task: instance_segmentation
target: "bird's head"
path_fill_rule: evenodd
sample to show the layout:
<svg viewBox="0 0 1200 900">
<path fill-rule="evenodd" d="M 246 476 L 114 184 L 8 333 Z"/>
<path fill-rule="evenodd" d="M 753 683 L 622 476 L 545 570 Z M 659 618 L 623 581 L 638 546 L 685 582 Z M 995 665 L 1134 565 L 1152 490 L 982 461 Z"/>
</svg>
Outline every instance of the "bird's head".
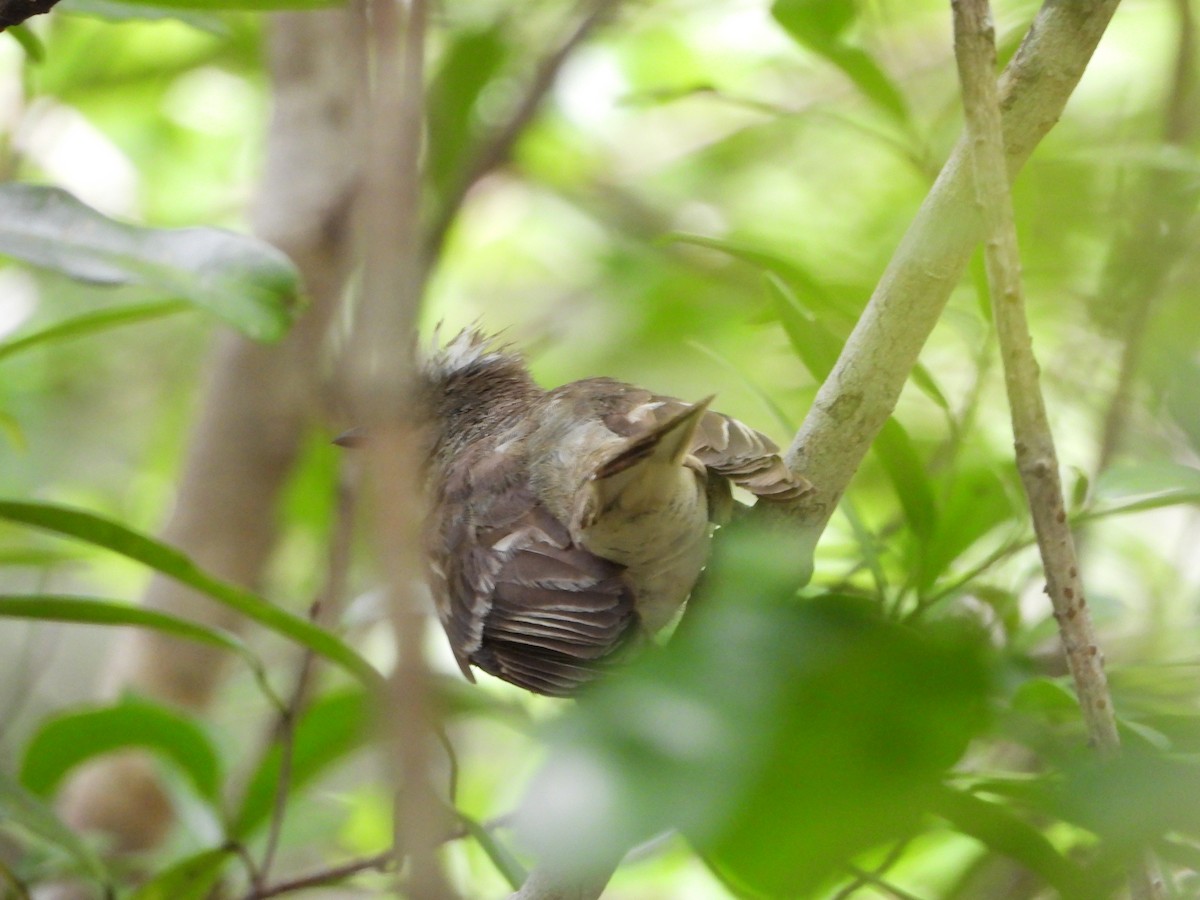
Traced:
<svg viewBox="0 0 1200 900">
<path fill-rule="evenodd" d="M 513 417 L 527 414 L 530 402 L 544 393 L 532 378 L 522 357 L 506 345 L 474 328 L 462 330 L 445 345 L 434 350 L 422 363 L 421 379 L 428 409 L 443 437 L 453 442 L 470 439 L 481 431 L 495 428 Z"/>
</svg>

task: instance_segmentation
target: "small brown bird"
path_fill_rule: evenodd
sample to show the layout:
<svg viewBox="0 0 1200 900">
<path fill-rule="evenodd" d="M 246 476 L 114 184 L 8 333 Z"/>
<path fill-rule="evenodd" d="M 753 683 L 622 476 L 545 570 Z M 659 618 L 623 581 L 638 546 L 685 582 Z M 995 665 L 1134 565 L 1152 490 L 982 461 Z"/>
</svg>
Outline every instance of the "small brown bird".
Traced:
<svg viewBox="0 0 1200 900">
<path fill-rule="evenodd" d="M 522 359 L 474 330 L 466 330 L 423 364 L 423 400 L 433 423 L 428 482 L 431 511 L 428 533 L 432 588 L 451 647 L 466 677 L 473 681 L 471 665 L 537 693 L 565 697 L 593 678 L 629 640 L 654 634 L 674 619 L 697 581 L 708 554 L 712 525 L 732 510 L 731 482 L 768 501 L 792 500 L 810 487 L 788 471 L 771 439 L 737 421 L 707 408 L 711 398 L 690 404 L 607 378 L 584 379 L 547 391 L 535 384 Z"/>
</svg>

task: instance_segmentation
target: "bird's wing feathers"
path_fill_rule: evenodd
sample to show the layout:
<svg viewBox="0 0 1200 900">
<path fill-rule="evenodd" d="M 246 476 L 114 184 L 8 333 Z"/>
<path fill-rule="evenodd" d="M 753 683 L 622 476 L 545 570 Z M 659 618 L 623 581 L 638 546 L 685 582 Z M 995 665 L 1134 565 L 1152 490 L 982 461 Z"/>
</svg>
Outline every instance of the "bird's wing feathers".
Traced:
<svg viewBox="0 0 1200 900">
<path fill-rule="evenodd" d="M 707 469 L 762 498 L 775 501 L 793 500 L 812 488 L 806 480 L 791 473 L 780 456 L 778 446 L 767 436 L 731 417 L 709 410 L 702 416 L 697 426 L 690 451 Z M 597 410 L 607 427 L 618 435 L 636 438 L 656 429 L 678 417 L 692 406 L 680 400 L 655 394 L 649 391 L 606 378 L 595 378 L 576 384 L 585 385 L 596 394 Z"/>
<path fill-rule="evenodd" d="M 621 645 L 633 622 L 633 595 L 621 567 L 572 543 L 568 530 L 536 500 L 525 475 L 524 464 L 500 450 L 480 448 L 453 461 L 444 483 L 444 502 L 435 505 L 442 512 L 433 529 L 435 591 L 441 616 L 457 658 L 469 678 L 468 662 L 529 690 L 552 695 L 567 695 L 596 674 L 597 663 Z"/>
</svg>

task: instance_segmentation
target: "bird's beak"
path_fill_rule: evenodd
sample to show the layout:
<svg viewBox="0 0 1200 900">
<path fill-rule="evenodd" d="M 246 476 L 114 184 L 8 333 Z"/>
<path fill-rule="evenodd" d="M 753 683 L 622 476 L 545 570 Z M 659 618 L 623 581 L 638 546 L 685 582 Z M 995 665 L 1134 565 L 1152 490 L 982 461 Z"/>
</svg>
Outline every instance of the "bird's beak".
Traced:
<svg viewBox="0 0 1200 900">
<path fill-rule="evenodd" d="M 365 428 L 355 427 L 344 432 L 332 441 L 333 444 L 346 448 L 355 448 L 360 446 L 364 443 L 366 436 Z"/>
</svg>

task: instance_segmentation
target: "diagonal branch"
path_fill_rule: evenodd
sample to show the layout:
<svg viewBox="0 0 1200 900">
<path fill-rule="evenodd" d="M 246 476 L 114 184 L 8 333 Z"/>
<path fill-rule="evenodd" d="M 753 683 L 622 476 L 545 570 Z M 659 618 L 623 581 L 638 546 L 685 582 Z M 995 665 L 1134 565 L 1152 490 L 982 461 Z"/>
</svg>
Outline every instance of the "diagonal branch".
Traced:
<svg viewBox="0 0 1200 900">
<path fill-rule="evenodd" d="M 788 464 L 816 486 L 790 510 L 808 547 L 814 546 L 871 444 L 890 415 L 922 347 L 958 281 L 981 234 L 981 224 L 971 196 L 966 141 L 960 140 L 914 220 L 788 451 Z M 1101 0 L 1085 4 L 1063 0 L 1046 0 L 1001 82 L 1000 98 L 1009 175 L 1015 174 L 1061 114 L 1117 6 L 1119 0 Z"/>
<path fill-rule="evenodd" d="M 587 10 L 558 46 L 539 63 L 521 99 L 507 119 L 480 145 L 474 157 L 466 166 L 450 193 L 441 203 L 429 228 L 425 243 L 425 260 L 430 267 L 439 256 L 447 234 L 471 188 L 484 177 L 507 161 L 515 144 L 537 113 L 545 97 L 553 87 L 564 64 L 593 31 L 614 12 L 621 0 L 590 0 Z"/>
</svg>

